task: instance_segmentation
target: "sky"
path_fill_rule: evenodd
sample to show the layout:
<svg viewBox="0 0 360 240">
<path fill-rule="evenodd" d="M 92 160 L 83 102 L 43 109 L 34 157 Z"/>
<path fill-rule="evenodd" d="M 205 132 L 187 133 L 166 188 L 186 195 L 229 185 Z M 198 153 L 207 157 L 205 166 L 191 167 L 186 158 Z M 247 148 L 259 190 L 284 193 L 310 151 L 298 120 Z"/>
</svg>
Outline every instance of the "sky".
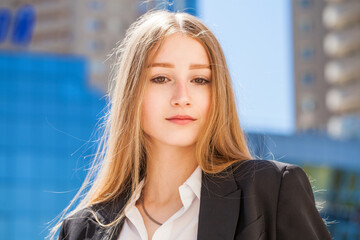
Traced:
<svg viewBox="0 0 360 240">
<path fill-rule="evenodd" d="M 284 135 L 289 135 L 295 132 L 295 116 L 292 48 L 292 36 L 291 1 L 286 0 L 272 1 L 255 1 L 233 0 L 222 1 L 214 0 L 198 0 L 198 15 L 215 34 L 223 48 L 230 71 L 234 86 L 241 125 L 245 131 L 256 133 L 268 133 Z"/>
</svg>

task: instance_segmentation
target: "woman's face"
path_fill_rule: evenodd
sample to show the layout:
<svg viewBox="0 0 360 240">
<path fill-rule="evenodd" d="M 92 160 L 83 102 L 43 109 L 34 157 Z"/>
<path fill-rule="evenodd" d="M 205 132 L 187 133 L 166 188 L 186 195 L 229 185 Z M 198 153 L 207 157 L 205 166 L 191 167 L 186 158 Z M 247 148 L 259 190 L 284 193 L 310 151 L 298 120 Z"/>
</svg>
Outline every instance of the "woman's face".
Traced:
<svg viewBox="0 0 360 240">
<path fill-rule="evenodd" d="M 197 41 L 181 33 L 177 33 L 171 35 L 165 39 L 158 52 L 148 64 L 149 73 L 146 77 L 145 95 L 143 100 L 141 122 L 142 128 L 146 134 L 150 136 L 152 143 L 184 147 L 193 145 L 197 141 L 197 137 L 207 118 L 211 99 L 211 71 L 207 54 L 203 46 Z"/>
</svg>

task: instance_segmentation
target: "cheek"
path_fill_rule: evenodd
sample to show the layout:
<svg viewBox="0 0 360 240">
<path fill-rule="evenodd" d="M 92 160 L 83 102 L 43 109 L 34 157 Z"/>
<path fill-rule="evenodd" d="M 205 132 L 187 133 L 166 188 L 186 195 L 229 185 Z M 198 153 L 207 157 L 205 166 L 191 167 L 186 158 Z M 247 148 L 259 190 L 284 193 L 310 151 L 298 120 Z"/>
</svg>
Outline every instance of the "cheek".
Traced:
<svg viewBox="0 0 360 240">
<path fill-rule="evenodd" d="M 145 94 L 142 105 L 142 124 L 146 126 L 147 125 L 151 124 L 151 122 L 158 120 L 162 117 L 161 114 L 162 103 L 161 94 L 154 94 L 151 92 L 149 92 Z"/>
<path fill-rule="evenodd" d="M 211 101 L 211 93 L 210 89 L 206 89 L 205 91 L 201 92 L 201 94 L 197 94 L 196 97 L 196 101 L 198 104 L 199 109 L 201 112 L 203 116 L 203 117 L 207 117 L 208 113 L 210 109 Z"/>
<path fill-rule="evenodd" d="M 142 124 L 145 125 L 151 120 L 151 114 L 154 110 L 153 109 L 154 104 L 151 102 L 151 98 L 147 98 L 145 97 L 143 101 L 142 108 Z"/>
</svg>

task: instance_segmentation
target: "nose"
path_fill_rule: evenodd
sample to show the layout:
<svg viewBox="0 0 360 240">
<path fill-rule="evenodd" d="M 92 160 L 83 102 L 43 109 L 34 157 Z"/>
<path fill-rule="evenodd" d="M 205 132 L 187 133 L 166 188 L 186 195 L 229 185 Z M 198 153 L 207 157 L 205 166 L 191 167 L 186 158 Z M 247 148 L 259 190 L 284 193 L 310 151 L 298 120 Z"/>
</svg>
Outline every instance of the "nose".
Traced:
<svg viewBox="0 0 360 240">
<path fill-rule="evenodd" d="M 171 99 L 171 105 L 174 106 L 180 106 L 182 107 L 191 105 L 190 100 L 188 89 L 185 83 L 177 82 L 175 85 L 172 98 Z"/>
</svg>

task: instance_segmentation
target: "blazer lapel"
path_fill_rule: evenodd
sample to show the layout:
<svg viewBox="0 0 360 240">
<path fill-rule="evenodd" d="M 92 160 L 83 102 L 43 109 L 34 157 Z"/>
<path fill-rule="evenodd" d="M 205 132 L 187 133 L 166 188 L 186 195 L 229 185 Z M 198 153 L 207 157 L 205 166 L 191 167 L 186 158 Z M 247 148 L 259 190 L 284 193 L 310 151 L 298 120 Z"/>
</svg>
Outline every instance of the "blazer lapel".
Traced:
<svg viewBox="0 0 360 240">
<path fill-rule="evenodd" d="M 116 240 L 120 233 L 122 227 L 124 223 L 124 218 L 122 221 L 113 227 L 104 228 L 98 224 L 93 221 L 89 222 L 88 230 L 86 234 L 86 240 Z M 94 207 L 94 209 L 102 218 L 104 224 L 108 224 L 114 220 L 119 212 L 122 210 L 125 204 L 128 199 L 128 195 L 124 193 L 124 194 L 119 197 L 114 201 L 103 205 Z"/>
<path fill-rule="evenodd" d="M 234 239 L 235 232 L 240 212 L 240 205 L 241 189 L 238 188 L 232 173 L 229 173 L 225 176 L 219 176 L 204 174 L 204 171 L 202 174 L 202 182 L 200 202 L 200 207 L 198 227 L 198 233 L 197 240 Z"/>
</svg>

